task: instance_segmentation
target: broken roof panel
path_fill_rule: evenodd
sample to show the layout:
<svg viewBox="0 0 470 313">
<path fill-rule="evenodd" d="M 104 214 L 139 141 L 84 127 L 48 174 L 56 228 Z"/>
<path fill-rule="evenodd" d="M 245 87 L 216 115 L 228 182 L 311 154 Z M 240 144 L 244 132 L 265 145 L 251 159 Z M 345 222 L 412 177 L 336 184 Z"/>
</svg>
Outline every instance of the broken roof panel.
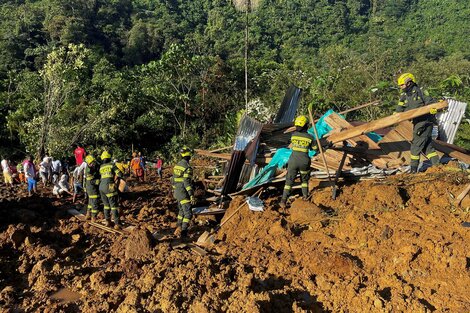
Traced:
<svg viewBox="0 0 470 313">
<path fill-rule="evenodd" d="M 289 123 L 293 121 L 295 117 L 297 110 L 302 90 L 292 84 L 288 89 L 283 100 L 280 108 L 274 120 L 274 123 Z"/>
<path fill-rule="evenodd" d="M 236 190 L 245 161 L 245 159 L 249 159 L 253 163 L 256 158 L 258 148 L 259 138 L 263 124 L 245 114 L 240 123 L 234 145 L 227 174 L 222 190 L 222 195 L 226 195 Z"/>
<path fill-rule="evenodd" d="M 461 102 L 453 99 L 447 99 L 449 106 L 447 111 L 438 114 L 437 118 L 439 126 L 439 139 L 450 144 L 453 144 L 457 130 L 464 115 L 468 103 Z"/>
</svg>

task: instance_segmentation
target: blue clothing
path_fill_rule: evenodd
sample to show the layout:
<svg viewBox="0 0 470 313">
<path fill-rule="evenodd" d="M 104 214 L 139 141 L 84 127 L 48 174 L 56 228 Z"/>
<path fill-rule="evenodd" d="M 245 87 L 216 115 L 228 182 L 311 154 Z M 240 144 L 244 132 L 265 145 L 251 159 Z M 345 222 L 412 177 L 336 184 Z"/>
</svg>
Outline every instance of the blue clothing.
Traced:
<svg viewBox="0 0 470 313">
<path fill-rule="evenodd" d="M 78 182 L 74 182 L 74 191 L 76 194 L 80 193 L 83 189 L 83 188 L 82 184 Z"/>
<path fill-rule="evenodd" d="M 36 180 L 33 178 L 29 178 L 28 176 L 27 180 L 28 184 L 28 192 L 30 192 L 32 190 L 36 188 L 37 184 Z"/>
</svg>

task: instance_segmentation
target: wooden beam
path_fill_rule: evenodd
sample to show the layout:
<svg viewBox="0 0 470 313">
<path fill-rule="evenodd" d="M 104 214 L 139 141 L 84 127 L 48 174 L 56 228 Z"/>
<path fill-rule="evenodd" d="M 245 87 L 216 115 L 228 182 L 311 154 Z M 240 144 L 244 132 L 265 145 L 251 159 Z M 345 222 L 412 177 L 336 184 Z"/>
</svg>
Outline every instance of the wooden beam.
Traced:
<svg viewBox="0 0 470 313">
<path fill-rule="evenodd" d="M 231 149 L 234 147 L 232 146 L 227 146 L 225 147 L 224 147 L 217 149 L 209 151 L 209 152 L 213 153 L 218 152 L 225 150 Z"/>
<path fill-rule="evenodd" d="M 231 156 L 231 154 L 227 153 L 215 153 L 205 150 L 197 149 L 193 150 L 199 155 L 204 156 L 217 158 L 226 160 L 230 160 Z"/>
<path fill-rule="evenodd" d="M 439 140 L 435 139 L 437 140 L 434 140 L 435 143 L 449 148 L 462 153 L 470 155 L 470 151 L 461 147 Z"/>
<path fill-rule="evenodd" d="M 374 101 L 357 106 L 349 109 L 347 109 L 336 114 L 344 114 L 361 109 L 372 105 L 374 106 L 380 104 L 380 101 L 376 100 L 377 101 Z M 296 127 L 295 126 L 291 126 L 284 131 L 284 133 L 287 133 L 295 131 Z M 318 123 L 319 119 L 320 118 L 313 120 Z"/>
<path fill-rule="evenodd" d="M 438 140 L 434 140 L 433 144 L 434 144 L 435 149 L 443 153 L 448 155 L 453 158 L 457 159 L 467 164 L 470 164 L 470 155 L 462 152 L 458 150 L 465 150 L 459 147 L 447 143 L 443 143 L 443 142 Z"/>
<path fill-rule="evenodd" d="M 383 128 L 391 126 L 405 120 L 410 120 L 417 117 L 428 114 L 431 108 L 440 109 L 446 108 L 448 105 L 447 101 L 443 101 L 435 103 L 415 109 L 400 113 L 397 113 L 387 117 L 380 119 L 358 126 L 352 128 L 341 132 L 333 134 L 327 137 L 329 141 L 334 143 L 339 142 L 362 135 Z"/>
<path fill-rule="evenodd" d="M 459 195 L 455 201 L 455 205 L 460 206 L 460 205 L 462 201 L 468 193 L 470 190 L 470 185 L 469 183 Z"/>
</svg>

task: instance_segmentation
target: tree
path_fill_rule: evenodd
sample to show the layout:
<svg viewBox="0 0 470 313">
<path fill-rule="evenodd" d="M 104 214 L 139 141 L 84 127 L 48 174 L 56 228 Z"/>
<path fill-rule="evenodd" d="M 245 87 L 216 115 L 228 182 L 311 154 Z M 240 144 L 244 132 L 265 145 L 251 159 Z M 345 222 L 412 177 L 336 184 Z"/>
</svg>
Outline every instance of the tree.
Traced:
<svg viewBox="0 0 470 313">
<path fill-rule="evenodd" d="M 54 119 L 65 105 L 67 101 L 72 100 L 72 96 L 80 87 L 80 72 L 86 68 L 85 61 L 90 51 L 82 45 L 69 44 L 68 47 L 62 47 L 53 51 L 48 54 L 46 63 L 41 71 L 39 72 L 43 82 L 43 108 L 42 115 L 30 122 L 30 127 L 35 128 L 40 124 L 38 147 L 37 148 L 37 158 L 45 154 L 47 150 L 53 150 L 48 153 L 62 150 L 72 143 L 66 141 L 64 137 L 61 142 L 51 142 L 50 137 L 61 127 L 51 127 L 54 125 L 58 126 L 62 123 Z"/>
</svg>

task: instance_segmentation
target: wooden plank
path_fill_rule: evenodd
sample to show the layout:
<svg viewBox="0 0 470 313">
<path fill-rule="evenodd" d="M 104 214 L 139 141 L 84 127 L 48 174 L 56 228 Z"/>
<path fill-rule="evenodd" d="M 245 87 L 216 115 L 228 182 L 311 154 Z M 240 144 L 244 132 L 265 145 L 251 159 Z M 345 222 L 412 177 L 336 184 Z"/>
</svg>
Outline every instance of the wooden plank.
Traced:
<svg viewBox="0 0 470 313">
<path fill-rule="evenodd" d="M 226 160 L 230 160 L 231 158 L 231 154 L 227 153 L 214 153 L 206 150 L 198 149 L 193 150 L 199 155 L 204 156 L 217 158 Z"/>
<path fill-rule="evenodd" d="M 436 140 L 433 141 L 433 142 L 435 149 L 443 153 L 448 155 L 453 158 L 457 159 L 467 164 L 470 164 L 470 155 L 459 151 L 457 151 L 463 148 L 456 149 L 452 146 L 455 146 L 450 144 L 445 144 L 445 145 Z"/>
<path fill-rule="evenodd" d="M 219 152 L 222 151 L 226 150 L 231 149 L 234 147 L 232 146 L 227 146 L 225 147 L 224 147 L 217 149 L 209 151 L 211 153 Z"/>
<path fill-rule="evenodd" d="M 353 147 L 360 146 L 368 148 L 366 149 L 377 150 L 375 154 L 382 154 L 380 148 L 377 143 L 376 143 L 366 135 L 359 135 L 361 136 L 354 137 L 347 140 Z M 350 129 L 354 127 L 348 122 L 335 113 L 334 113 L 325 118 L 325 122 L 333 128 L 339 128 L 342 130 Z"/>
<path fill-rule="evenodd" d="M 86 216 L 75 209 L 68 209 L 67 212 L 72 215 L 76 218 L 83 222 L 86 222 L 92 226 L 99 229 L 109 232 L 122 235 L 134 229 L 136 227 L 134 226 L 129 226 L 125 228 L 121 231 L 122 230 L 117 230 L 113 228 L 109 227 L 106 226 L 96 222 L 88 221 L 86 220 Z"/>
<path fill-rule="evenodd" d="M 360 136 L 348 139 L 347 142 L 354 147 L 361 147 L 367 149 L 365 156 L 374 166 L 381 168 L 387 168 L 389 163 L 392 161 L 396 162 L 394 157 L 383 152 L 380 146 L 366 135 L 360 135 Z M 343 130 L 350 129 L 354 127 L 339 115 L 334 113 L 325 118 L 328 125 L 336 130 L 338 129 Z M 351 163 L 349 159 L 349 163 Z"/>
<path fill-rule="evenodd" d="M 408 140 L 402 136 L 395 130 L 392 130 L 388 133 L 387 133 L 379 143 L 379 145 L 385 154 L 396 160 L 400 160 L 398 164 L 404 164 L 409 161 L 410 155 L 409 151 L 410 149 L 410 144 Z"/>
<path fill-rule="evenodd" d="M 446 108 L 448 105 L 447 101 L 443 101 L 435 103 L 415 109 L 400 113 L 397 113 L 387 117 L 380 119 L 358 126 L 352 128 L 332 135 L 328 136 L 328 140 L 334 143 L 339 142 L 362 135 L 383 128 L 391 126 L 397 124 L 402 121 L 409 120 L 424 115 L 429 114 L 430 108 L 441 109 Z"/>
<path fill-rule="evenodd" d="M 456 151 L 461 153 L 470 155 L 470 151 L 461 147 L 439 140 L 434 140 L 435 143 L 441 145 L 439 146 L 444 146 L 448 148 Z"/>
<path fill-rule="evenodd" d="M 409 141 L 411 141 L 413 137 L 413 125 L 411 121 L 402 121 L 404 122 L 400 122 L 395 128 L 395 131 L 399 133 L 402 137 Z"/>
<path fill-rule="evenodd" d="M 468 184 L 455 200 L 455 205 L 459 207 L 462 201 L 468 193 L 470 190 L 470 184 Z"/>
</svg>

